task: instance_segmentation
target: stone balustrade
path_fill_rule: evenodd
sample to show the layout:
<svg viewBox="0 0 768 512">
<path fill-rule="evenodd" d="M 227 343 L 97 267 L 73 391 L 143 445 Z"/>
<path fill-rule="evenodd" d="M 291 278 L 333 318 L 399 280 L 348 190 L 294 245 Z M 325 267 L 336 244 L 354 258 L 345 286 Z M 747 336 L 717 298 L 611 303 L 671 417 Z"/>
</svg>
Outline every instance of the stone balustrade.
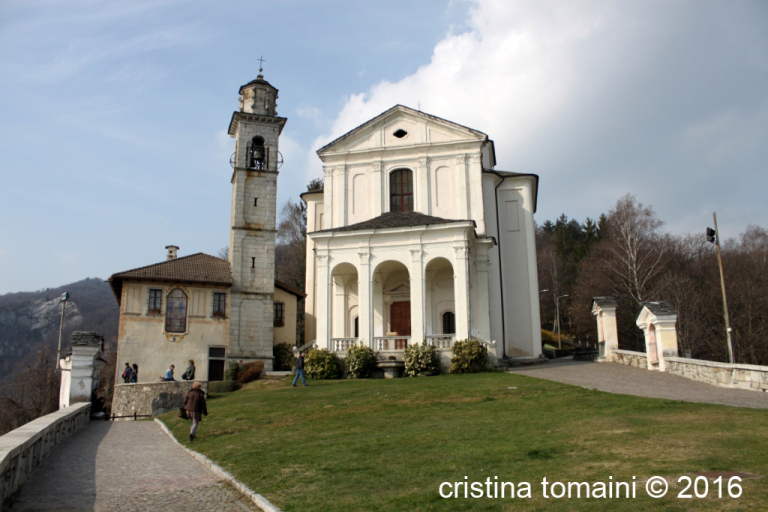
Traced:
<svg viewBox="0 0 768 512">
<path fill-rule="evenodd" d="M 332 338 L 330 345 L 332 352 L 342 352 L 346 351 L 350 348 L 358 344 L 358 338 Z"/>
<path fill-rule="evenodd" d="M 63 442 L 76 431 L 86 425 L 89 420 L 91 402 L 81 402 L 36 419 L 0 437 L 0 497 L 3 504 L 29 479 L 32 473 L 52 451 L 55 447 Z"/>
<path fill-rule="evenodd" d="M 403 351 L 410 345 L 410 336 L 385 336 L 383 337 L 374 337 L 373 349 L 377 351 Z"/>
<path fill-rule="evenodd" d="M 444 349 L 451 349 L 455 339 L 454 335 L 449 335 L 444 334 L 442 335 L 427 335 L 426 340 L 427 344 L 434 347 L 439 350 Z"/>
</svg>

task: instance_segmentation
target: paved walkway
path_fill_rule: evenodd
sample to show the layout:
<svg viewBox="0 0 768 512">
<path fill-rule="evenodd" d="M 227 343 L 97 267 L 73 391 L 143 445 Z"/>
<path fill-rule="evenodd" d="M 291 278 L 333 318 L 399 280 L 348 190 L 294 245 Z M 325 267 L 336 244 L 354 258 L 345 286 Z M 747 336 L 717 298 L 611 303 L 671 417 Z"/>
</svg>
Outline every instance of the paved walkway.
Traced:
<svg viewBox="0 0 768 512">
<path fill-rule="evenodd" d="M 508 372 L 566 383 L 613 393 L 667 399 L 764 409 L 768 409 L 768 393 L 718 387 L 688 379 L 680 376 L 637 368 L 615 363 L 599 363 L 576 361 L 569 357 L 553 360 L 545 364 L 510 368 Z"/>
<path fill-rule="evenodd" d="M 71 511 L 118 511 L 122 512 L 145 511 L 179 512 L 236 511 L 251 511 L 260 510 L 236 491 L 221 481 L 205 467 L 169 439 L 156 423 L 149 421 L 108 422 L 92 421 L 63 444 L 36 470 L 31 481 L 24 485 L 18 498 L 12 507 L 12 511 L 44 511 L 48 512 Z"/>
</svg>

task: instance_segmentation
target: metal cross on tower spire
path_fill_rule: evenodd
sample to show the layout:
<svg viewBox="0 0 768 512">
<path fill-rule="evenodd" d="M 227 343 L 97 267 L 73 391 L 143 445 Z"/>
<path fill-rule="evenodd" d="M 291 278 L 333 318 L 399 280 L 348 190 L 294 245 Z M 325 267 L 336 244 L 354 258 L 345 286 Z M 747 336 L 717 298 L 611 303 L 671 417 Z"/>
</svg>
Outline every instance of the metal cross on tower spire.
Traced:
<svg viewBox="0 0 768 512">
<path fill-rule="evenodd" d="M 263 58 L 262 59 L 263 55 L 258 59 L 257 59 L 260 63 L 259 73 L 263 72 L 263 62 L 265 62 L 265 60 Z"/>
</svg>

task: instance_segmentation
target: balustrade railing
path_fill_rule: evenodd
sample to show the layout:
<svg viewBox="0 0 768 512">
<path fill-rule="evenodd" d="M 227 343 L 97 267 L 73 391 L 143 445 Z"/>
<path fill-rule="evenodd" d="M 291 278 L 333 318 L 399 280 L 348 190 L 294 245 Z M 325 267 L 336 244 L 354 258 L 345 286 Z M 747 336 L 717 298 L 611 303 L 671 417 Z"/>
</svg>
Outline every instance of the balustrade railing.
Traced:
<svg viewBox="0 0 768 512">
<path fill-rule="evenodd" d="M 373 349 L 377 351 L 404 351 L 408 346 L 410 342 L 410 336 L 385 336 L 383 337 L 374 337 L 373 342 Z"/>
<path fill-rule="evenodd" d="M 472 340 L 473 339 L 481 343 L 487 348 L 488 352 L 488 356 L 495 358 L 496 356 L 496 341 L 494 340 L 490 342 L 476 337 L 477 336 L 472 336 Z"/>
<path fill-rule="evenodd" d="M 437 349 L 449 349 L 452 347 L 455 337 L 454 335 L 448 334 L 443 334 L 441 335 L 427 335 L 426 338 L 427 345 L 433 346 Z"/>
<path fill-rule="evenodd" d="M 331 352 L 337 352 L 346 351 L 350 348 L 358 344 L 358 338 L 331 338 Z"/>
</svg>

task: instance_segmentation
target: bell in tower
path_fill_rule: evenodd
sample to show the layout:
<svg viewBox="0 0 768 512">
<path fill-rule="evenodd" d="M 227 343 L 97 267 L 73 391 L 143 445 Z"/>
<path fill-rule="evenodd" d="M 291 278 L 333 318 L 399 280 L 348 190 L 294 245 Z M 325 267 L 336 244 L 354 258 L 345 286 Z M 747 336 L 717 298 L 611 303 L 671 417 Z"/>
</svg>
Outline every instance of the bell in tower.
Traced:
<svg viewBox="0 0 768 512">
<path fill-rule="evenodd" d="M 231 225 L 229 259 L 232 273 L 230 334 L 228 358 L 243 361 L 263 360 L 267 371 L 272 369 L 273 347 L 275 259 L 277 180 L 280 158 L 278 148 L 279 137 L 286 122 L 285 118 L 277 117 L 276 106 L 278 91 L 259 74 L 257 78 L 239 88 L 239 110 L 233 113 L 228 132 L 235 140 L 235 153 L 233 157 Z"/>
</svg>

